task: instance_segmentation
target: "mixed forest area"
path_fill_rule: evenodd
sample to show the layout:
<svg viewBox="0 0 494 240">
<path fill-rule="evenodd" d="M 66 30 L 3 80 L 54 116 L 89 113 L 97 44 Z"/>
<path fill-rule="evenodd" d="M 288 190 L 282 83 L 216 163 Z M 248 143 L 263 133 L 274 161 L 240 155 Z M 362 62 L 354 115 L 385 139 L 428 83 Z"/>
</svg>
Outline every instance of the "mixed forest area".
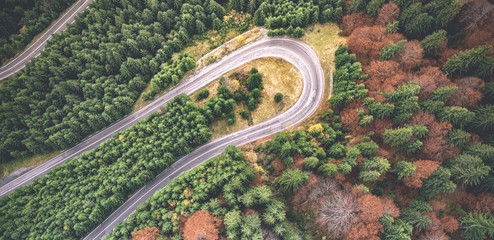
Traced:
<svg viewBox="0 0 494 240">
<path fill-rule="evenodd" d="M 276 0 L 236 0 L 224 1 L 204 0 L 145 0 L 97 0 L 63 32 L 54 37 L 40 56 L 28 64 L 26 68 L 0 85 L 0 158 L 2 162 L 14 161 L 34 155 L 69 148 L 88 136 L 130 113 L 138 98 L 150 100 L 177 83 L 195 66 L 196 59 L 186 54 L 174 56 L 196 39 L 205 38 L 207 31 L 247 30 L 251 24 L 269 28 L 268 36 L 302 37 L 312 24 L 330 22 L 338 24 L 347 42 L 335 51 L 333 95 L 321 105 L 317 115 L 295 128 L 247 146 L 226 148 L 224 153 L 185 173 L 157 192 L 108 235 L 106 239 L 335 239 L 437 240 L 456 239 L 478 240 L 494 238 L 494 2 L 490 0 L 316 0 L 306 1 Z M 201 108 L 185 95 L 179 95 L 158 113 L 122 132 L 95 149 L 68 161 L 37 180 L 0 200 L 0 239 L 80 239 L 98 225 L 136 191 L 177 160 L 210 140 L 212 135 L 210 126 L 220 119 L 231 125 L 236 123 L 235 105 L 247 106 L 239 115 L 246 120 L 260 103 L 264 73 L 252 68 L 236 92 L 221 83 L 214 97 L 205 89 L 190 97 L 209 100 Z M 18 7 L 7 0 L 1 7 L 18 9 L 11 22 L 22 20 L 21 9 L 45 9 L 26 0 Z M 239 24 L 226 17 L 231 10 L 243 13 L 247 20 Z M 57 5 L 52 0 L 55 12 L 61 12 L 69 5 Z M 11 28 L 5 38 L 18 31 Z M 281 93 L 274 100 L 283 101 Z M 29 12 L 23 17 L 32 21 Z"/>
</svg>

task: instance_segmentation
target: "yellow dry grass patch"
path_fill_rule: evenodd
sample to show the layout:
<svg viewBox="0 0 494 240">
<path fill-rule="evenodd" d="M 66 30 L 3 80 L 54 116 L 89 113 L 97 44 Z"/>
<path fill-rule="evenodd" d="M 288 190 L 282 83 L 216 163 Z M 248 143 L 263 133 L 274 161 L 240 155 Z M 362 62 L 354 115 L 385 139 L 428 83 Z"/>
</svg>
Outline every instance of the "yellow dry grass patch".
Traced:
<svg viewBox="0 0 494 240">
<path fill-rule="evenodd" d="M 235 31 L 231 31 L 226 35 L 224 44 L 210 52 L 200 57 L 202 58 L 198 60 L 197 67 L 200 68 L 206 66 L 211 63 L 225 56 L 241 47 L 253 42 L 263 36 L 262 30 L 258 27 L 254 28 L 241 34 Z M 213 39 L 216 37 L 210 37 Z"/>
<path fill-rule="evenodd" d="M 281 59 L 275 58 L 262 58 L 247 63 L 223 75 L 227 79 L 232 73 L 240 71 L 248 71 L 252 68 L 257 68 L 263 76 L 263 83 L 264 89 L 261 91 L 262 95 L 261 102 L 255 110 L 251 112 L 252 116 L 252 121 L 254 125 L 267 120 L 287 110 L 296 102 L 300 95 L 302 90 L 302 78 L 300 72 L 291 64 Z M 228 125 L 225 120 L 217 121 L 211 125 L 211 129 L 213 134 L 212 138 L 214 139 L 249 127 L 248 121 L 242 118 L 239 113 L 242 109 L 247 109 L 247 105 L 237 103 L 235 108 L 236 118 L 236 123 L 233 125 Z M 216 89 L 219 85 L 219 80 L 215 80 L 203 88 L 208 89 L 210 93 L 209 97 L 200 101 L 195 101 L 195 95 L 192 97 L 198 106 L 203 107 L 206 102 L 211 98 L 217 95 Z M 279 92 L 284 95 L 283 102 L 277 103 L 274 100 L 274 95 Z"/>
<path fill-rule="evenodd" d="M 314 50 L 318 57 L 322 67 L 325 75 L 326 85 L 326 90 L 329 90 L 329 83 L 331 72 L 335 70 L 334 63 L 334 54 L 337 49 L 340 45 L 346 44 L 346 38 L 339 35 L 340 31 L 339 27 L 334 23 L 327 23 L 323 24 L 316 24 L 312 26 L 308 27 L 302 40 L 308 44 Z M 330 97 L 329 96 L 329 91 L 325 91 L 326 98 Z"/>
<path fill-rule="evenodd" d="M 288 130 L 293 130 L 305 127 L 319 122 L 319 116 L 330 107 L 327 101 L 331 96 L 331 75 L 335 72 L 334 54 L 340 45 L 346 44 L 346 38 L 339 35 L 340 30 L 337 24 L 333 23 L 327 23 L 321 24 L 319 23 L 307 28 L 304 36 L 300 39 L 307 43 L 314 51 L 318 57 L 322 67 L 325 77 L 325 88 L 324 97 L 317 111 L 313 115 L 296 126 Z"/>
<path fill-rule="evenodd" d="M 193 45 L 187 47 L 180 53 L 186 53 L 193 57 L 196 61 L 206 54 L 211 51 L 211 46 L 208 40 L 196 40 Z M 178 56 L 180 54 L 174 54 L 174 57 Z"/>
<path fill-rule="evenodd" d="M 23 168 L 29 168 L 38 166 L 54 157 L 58 155 L 62 151 L 56 151 L 46 154 L 42 154 L 36 155 L 26 158 L 0 164 L 0 178 L 1 178 L 8 175 L 18 169 Z"/>
</svg>

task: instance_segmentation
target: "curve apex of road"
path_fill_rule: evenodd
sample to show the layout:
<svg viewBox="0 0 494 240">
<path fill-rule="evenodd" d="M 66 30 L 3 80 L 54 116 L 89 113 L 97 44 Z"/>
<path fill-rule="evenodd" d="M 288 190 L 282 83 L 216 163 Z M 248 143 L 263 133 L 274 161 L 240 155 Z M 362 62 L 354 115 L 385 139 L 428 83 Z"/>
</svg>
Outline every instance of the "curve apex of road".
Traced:
<svg viewBox="0 0 494 240">
<path fill-rule="evenodd" d="M 323 70 L 316 54 L 308 45 L 301 41 L 288 38 L 265 38 L 242 48 L 225 57 L 219 61 L 197 72 L 165 95 L 183 93 L 190 94 L 201 87 L 232 69 L 255 59 L 266 57 L 275 57 L 283 59 L 294 65 L 300 71 L 303 81 L 303 90 L 297 102 L 285 112 L 261 123 L 212 141 L 196 149 L 191 153 L 182 157 L 161 173 L 152 181 L 137 191 L 121 206 L 84 238 L 86 240 L 101 239 L 111 232 L 115 226 L 133 213 L 139 205 L 143 203 L 157 191 L 163 188 L 171 181 L 183 173 L 190 170 L 211 158 L 218 155 L 229 145 L 239 146 L 273 134 L 286 129 L 301 122 L 315 112 L 323 98 L 325 85 Z M 190 88 L 184 86 L 195 86 Z"/>
<path fill-rule="evenodd" d="M 46 45 L 46 43 L 50 40 L 52 35 L 60 32 L 66 29 L 67 24 L 68 24 L 75 20 L 75 16 L 85 10 L 94 0 L 78 0 L 72 7 L 60 17 L 56 21 L 52 26 L 45 31 L 36 41 L 27 48 L 20 54 L 9 62 L 0 68 L 0 81 L 16 73 L 25 67 L 28 62 L 39 55 L 42 51 Z"/>
</svg>

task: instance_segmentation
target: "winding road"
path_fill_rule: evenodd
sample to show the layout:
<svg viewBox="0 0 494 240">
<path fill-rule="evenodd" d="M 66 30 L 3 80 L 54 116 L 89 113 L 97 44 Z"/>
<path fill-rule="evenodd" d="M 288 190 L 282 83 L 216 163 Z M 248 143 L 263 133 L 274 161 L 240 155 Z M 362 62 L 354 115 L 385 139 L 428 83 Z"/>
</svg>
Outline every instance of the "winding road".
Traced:
<svg viewBox="0 0 494 240">
<path fill-rule="evenodd" d="M 275 133 L 301 122 L 315 112 L 323 97 L 325 84 L 323 71 L 316 55 L 308 45 L 300 41 L 287 38 L 266 38 L 241 49 L 224 58 L 220 61 L 207 67 L 198 73 L 192 76 L 164 96 L 170 95 L 170 100 L 175 94 L 182 93 L 190 94 L 212 80 L 216 79 L 226 72 L 252 60 L 265 57 L 277 57 L 292 63 L 300 72 L 303 79 L 303 89 L 300 97 L 296 103 L 285 112 L 262 123 L 228 135 L 210 142 L 198 148 L 191 153 L 181 158 L 170 167 L 162 172 L 150 183 L 143 187 L 129 198 L 125 203 L 114 212 L 88 235 L 83 239 L 100 239 L 109 234 L 115 226 L 133 213 L 139 205 L 145 201 L 153 194 L 184 172 L 190 170 L 211 158 L 219 154 L 229 145 L 239 146 Z"/>
<path fill-rule="evenodd" d="M 37 40 L 11 61 L 0 68 L 0 81 L 14 74 L 23 68 L 24 68 L 27 63 L 41 53 L 44 48 L 46 44 L 51 38 L 53 34 L 58 33 L 66 29 L 67 24 L 73 22 L 77 14 L 85 10 L 90 4 L 94 0 L 79 0 L 65 13 L 60 17 L 58 18 L 56 22 L 41 35 Z"/>
<path fill-rule="evenodd" d="M 255 59 L 266 57 L 275 57 L 283 59 L 291 63 L 300 71 L 303 81 L 303 90 L 297 102 L 285 112 L 259 124 L 212 141 L 198 148 L 191 153 L 179 159 L 171 166 L 158 175 L 154 180 L 136 192 L 120 207 L 83 239 L 100 239 L 105 236 L 120 222 L 134 212 L 136 208 L 158 190 L 162 188 L 169 182 L 184 172 L 192 169 L 207 160 L 219 154 L 229 145 L 241 145 L 276 133 L 299 123 L 315 112 L 323 98 L 325 85 L 323 70 L 315 53 L 308 45 L 301 41 L 288 38 L 275 38 L 267 37 L 241 48 L 218 61 L 202 69 L 190 76 L 158 98 L 141 109 L 87 138 L 79 144 L 63 152 L 57 156 L 0 187 L 0 197 L 6 196 L 14 190 L 31 182 L 36 179 L 45 175 L 56 166 L 64 162 L 96 147 L 116 133 L 129 127 L 145 118 L 179 94 L 184 93 L 189 95 L 216 79 L 225 73 L 239 66 Z M 10 63 L 1 69 L 0 78 L 10 75 L 21 69 L 29 59 L 23 63 L 24 59 L 19 59 L 17 65 L 9 65 Z M 46 42 L 33 49 L 29 48 L 17 58 L 26 55 L 26 59 L 39 53 Z M 75 5 L 81 7 L 92 0 L 85 0 L 83 5 Z M 9 70 L 3 70 L 8 66 Z"/>
</svg>

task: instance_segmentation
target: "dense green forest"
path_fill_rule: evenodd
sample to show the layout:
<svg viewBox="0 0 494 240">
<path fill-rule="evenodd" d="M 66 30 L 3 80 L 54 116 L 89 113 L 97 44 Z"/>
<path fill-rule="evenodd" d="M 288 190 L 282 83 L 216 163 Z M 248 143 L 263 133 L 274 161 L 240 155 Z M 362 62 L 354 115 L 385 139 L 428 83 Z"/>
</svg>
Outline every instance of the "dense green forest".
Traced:
<svg viewBox="0 0 494 240">
<path fill-rule="evenodd" d="M 51 171 L 47 177 L 40 178 L 31 184 L 16 191 L 7 197 L 0 199 L 0 231 L 4 239 L 23 239 L 39 237 L 43 239 L 75 239 L 83 237 L 95 226 L 105 219 L 108 215 L 123 203 L 129 195 L 147 183 L 181 156 L 190 152 L 196 147 L 209 141 L 211 134 L 206 117 L 198 107 L 185 95 L 181 95 L 168 104 L 163 115 L 155 114 L 127 130 L 121 132 L 95 149 L 71 160 Z"/>
<path fill-rule="evenodd" d="M 242 152 L 230 145 L 221 155 L 208 161 L 195 169 L 180 176 L 154 195 L 147 201 L 133 214 L 116 228 L 106 239 L 131 239 L 133 231 L 149 226 L 158 230 L 163 236 L 174 236 L 173 239 L 180 239 L 181 234 L 187 239 L 196 239 L 202 235 L 208 239 L 218 239 L 219 233 L 218 227 L 223 221 L 228 239 L 263 239 L 263 233 L 265 228 L 261 229 L 261 224 L 266 225 L 272 235 L 278 236 L 284 239 L 297 239 L 290 226 L 287 222 L 284 203 L 275 197 L 271 190 L 266 186 L 249 186 L 256 176 L 256 171 L 248 165 Z M 185 223 L 185 229 L 180 229 L 181 222 L 184 215 L 189 215 L 201 209 L 208 214 L 199 218 L 198 224 L 204 226 L 203 231 L 200 226 Z M 250 208 L 265 211 L 262 213 L 245 214 L 243 209 Z M 209 219 L 225 218 L 214 225 Z M 179 235 L 179 230 L 184 231 Z"/>
<path fill-rule="evenodd" d="M 97 0 L 83 13 L 61 34 L 55 36 L 40 56 L 26 66 L 25 70 L 4 82 L 0 89 L 1 113 L 2 117 L 0 154 L 2 161 L 6 161 L 56 149 L 65 149 L 77 143 L 89 134 L 114 122 L 131 111 L 134 103 L 153 75 L 160 70 L 160 65 L 170 59 L 173 53 L 179 51 L 191 41 L 194 35 L 201 34 L 214 19 L 223 17 L 224 9 L 214 1 L 184 3 L 180 1 L 117 1 Z"/>
<path fill-rule="evenodd" d="M 19 74 L 4 82 L 0 88 L 2 126 L 0 152 L 3 161 L 71 146 L 86 136 L 127 114 L 145 87 L 151 83 L 150 98 L 176 82 L 193 64 L 186 54 L 171 60 L 172 54 L 181 50 L 197 35 L 217 25 L 228 8 L 250 13 L 253 22 L 270 28 L 270 35 L 289 34 L 298 38 L 303 28 L 318 21 L 337 21 L 348 43 L 335 51 L 334 94 L 322 107 L 325 111 L 300 130 L 279 133 L 244 156 L 239 150 L 229 147 L 222 155 L 183 175 L 158 192 L 112 232 L 108 239 L 128 239 L 141 237 L 187 239 L 227 237 L 231 239 L 320 239 L 324 237 L 340 239 L 455 239 L 480 240 L 494 237 L 494 2 L 487 0 L 466 1 L 452 0 L 358 0 L 344 1 L 232 0 L 222 6 L 213 1 L 123 1 L 98 0 L 63 33 L 55 37 L 40 57 Z M 73 239 L 82 237 L 120 205 L 129 194 L 145 184 L 179 157 L 209 140 L 211 133 L 208 126 L 217 119 L 226 119 L 229 124 L 235 124 L 234 103 L 244 101 L 250 110 L 257 107 L 263 77 L 252 69 L 242 92 L 232 92 L 220 85 L 218 95 L 208 100 L 203 109 L 196 107 L 187 96 L 180 96 L 170 103 L 162 115 L 157 114 L 116 136 L 96 149 L 70 161 L 29 185 L 0 200 L 0 233 L 4 239 L 51 238 Z M 195 95 L 199 100 L 210 95 L 204 91 Z"/>
<path fill-rule="evenodd" d="M 77 0 L 43 0 L 39 1 L 29 0 L 2 0 L 0 3 L 0 19 L 3 19 L 0 23 L 0 64 L 13 57 L 17 52 L 22 51 L 27 44 L 29 44 L 36 35 L 44 30 L 66 9 Z"/>
<path fill-rule="evenodd" d="M 175 83 L 192 67 L 190 59 L 186 58 L 189 64 L 167 63 L 175 52 L 179 52 L 193 40 L 194 36 L 202 35 L 216 23 L 216 29 L 222 30 L 221 24 L 230 24 L 222 21 L 226 9 L 213 0 L 203 1 L 194 0 L 190 1 L 174 0 L 162 1 L 151 0 L 145 1 L 123 1 L 97 0 L 70 25 L 67 30 L 53 38 L 41 55 L 32 61 L 18 74 L 4 81 L 0 88 L 0 117 L 2 121 L 0 125 L 0 158 L 2 162 L 9 161 L 41 153 L 68 148 L 79 142 L 85 137 L 125 116 L 132 110 L 133 105 L 150 81 L 153 89 L 142 96 L 149 100 L 161 90 Z M 290 17 L 292 23 L 275 27 L 306 26 L 317 21 L 337 20 L 336 16 L 326 20 L 324 11 L 335 8 L 342 1 L 316 1 L 312 3 L 301 5 L 299 9 L 311 9 L 312 19 L 300 19 L 305 10 Z M 266 20 L 286 21 L 281 18 L 275 7 L 278 2 L 274 1 L 263 10 Z M 260 2 L 252 1 L 250 10 L 256 12 Z M 295 7 L 290 1 L 280 2 Z M 248 4 L 241 0 L 242 6 Z M 150 80 L 159 71 L 159 75 Z"/>
<path fill-rule="evenodd" d="M 234 125 L 236 117 L 233 111 L 236 103 L 234 96 L 224 85 L 220 85 L 217 90 L 218 96 L 210 99 L 202 109 L 198 107 L 185 95 L 179 95 L 158 113 L 154 114 L 127 130 L 120 132 L 98 147 L 77 157 L 50 171 L 47 177 L 40 178 L 29 185 L 0 200 L 0 231 L 5 239 L 22 239 L 38 236 L 48 239 L 54 238 L 75 239 L 83 237 L 95 226 L 100 223 L 126 200 L 130 194 L 149 182 L 158 174 L 173 163 L 181 156 L 189 153 L 196 147 L 209 141 L 212 134 L 208 126 L 219 119 L 226 119 Z M 262 75 L 253 68 L 244 84 L 245 93 L 240 90 L 234 93 L 240 102 L 253 98 L 258 103 L 260 95 L 253 97 L 252 93 L 259 92 L 258 87 L 262 87 Z M 250 93 L 246 86 L 254 87 Z"/>
</svg>

